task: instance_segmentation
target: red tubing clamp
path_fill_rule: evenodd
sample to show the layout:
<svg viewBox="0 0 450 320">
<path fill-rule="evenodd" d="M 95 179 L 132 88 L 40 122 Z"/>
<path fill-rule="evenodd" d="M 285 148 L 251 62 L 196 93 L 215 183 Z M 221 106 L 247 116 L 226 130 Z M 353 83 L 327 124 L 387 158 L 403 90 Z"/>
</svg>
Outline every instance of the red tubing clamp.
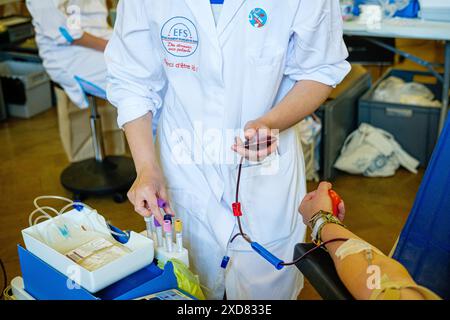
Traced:
<svg viewBox="0 0 450 320">
<path fill-rule="evenodd" d="M 241 203 L 239 202 L 237 202 L 232 204 L 233 212 L 233 213 L 235 217 L 241 217 L 243 215 L 242 212 L 241 207 Z"/>
</svg>

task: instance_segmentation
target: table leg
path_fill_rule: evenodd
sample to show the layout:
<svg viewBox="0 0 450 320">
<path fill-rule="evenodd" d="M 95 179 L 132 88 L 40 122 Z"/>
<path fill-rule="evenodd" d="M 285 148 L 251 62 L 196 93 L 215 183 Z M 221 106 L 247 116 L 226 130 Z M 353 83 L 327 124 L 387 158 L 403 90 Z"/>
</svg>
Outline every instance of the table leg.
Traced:
<svg viewBox="0 0 450 320">
<path fill-rule="evenodd" d="M 440 120 L 439 127 L 439 132 L 441 132 L 445 124 L 445 122 L 447 117 L 449 102 L 449 98 L 450 76 L 450 41 L 446 41 L 445 44 L 445 60 L 443 88 L 443 95 L 442 102 L 443 102 Z"/>
</svg>

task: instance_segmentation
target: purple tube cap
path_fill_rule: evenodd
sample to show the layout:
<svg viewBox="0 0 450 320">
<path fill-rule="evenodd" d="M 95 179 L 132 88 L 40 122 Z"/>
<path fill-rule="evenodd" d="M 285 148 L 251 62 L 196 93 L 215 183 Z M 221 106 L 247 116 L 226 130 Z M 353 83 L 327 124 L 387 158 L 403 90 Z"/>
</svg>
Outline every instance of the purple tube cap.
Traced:
<svg viewBox="0 0 450 320">
<path fill-rule="evenodd" d="M 167 204 L 163 199 L 159 199 L 158 197 L 157 201 L 158 207 L 162 209 L 166 207 L 167 205 Z"/>
<path fill-rule="evenodd" d="M 155 227 L 161 227 L 161 225 L 156 218 L 155 220 L 154 218 L 154 223 Z"/>
</svg>

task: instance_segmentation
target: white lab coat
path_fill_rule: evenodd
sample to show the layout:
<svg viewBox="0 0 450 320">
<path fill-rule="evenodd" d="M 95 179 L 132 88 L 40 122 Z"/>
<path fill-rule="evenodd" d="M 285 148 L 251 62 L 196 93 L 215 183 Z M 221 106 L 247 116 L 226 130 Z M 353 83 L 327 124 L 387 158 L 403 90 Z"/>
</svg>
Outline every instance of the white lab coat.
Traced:
<svg viewBox="0 0 450 320">
<path fill-rule="evenodd" d="M 27 0 L 26 5 L 32 17 L 36 33 L 36 39 L 44 66 L 53 81 L 61 85 L 73 103 L 82 108 L 86 108 L 88 104 L 80 87 L 74 78 L 77 76 L 106 90 L 106 67 L 103 53 L 95 50 L 79 46 L 72 46 L 68 38 L 64 36 L 59 28 L 63 28 L 68 32 L 68 36 L 75 40 L 81 38 L 84 32 L 108 40 L 112 34 L 112 30 L 107 21 L 108 12 L 105 0 Z"/>
<path fill-rule="evenodd" d="M 246 123 L 267 113 L 300 80 L 313 80 L 333 86 L 337 85 L 351 69 L 346 61 L 347 53 L 342 37 L 342 25 L 338 0 L 288 0 L 282 1 L 226 0 L 216 27 L 209 0 L 125 0 L 120 3 L 115 31 L 106 51 L 106 60 L 109 73 L 108 98 L 118 109 L 120 126 L 150 112 L 163 108 L 158 133 L 158 151 L 176 214 L 184 220 L 184 234 L 194 271 L 199 274 L 202 282 L 208 289 L 208 298 L 221 299 L 226 289 L 228 299 L 296 299 L 302 286 L 303 278 L 294 266 L 278 271 L 250 249 L 249 245 L 240 238 L 229 245 L 230 237 L 236 233 L 236 222 L 231 209 L 235 190 L 237 158 L 231 150 L 234 134 L 228 130 L 242 129 Z M 281 133 L 279 154 L 266 160 L 263 165 L 249 166 L 243 169 L 241 185 L 244 231 L 284 261 L 291 261 L 295 244 L 304 240 L 305 228 L 296 209 L 306 192 L 303 156 L 296 128 Z M 249 14 L 256 8 L 263 8 L 267 16 L 261 18 L 265 26 L 258 28 L 252 25 Z M 226 270 L 220 267 L 223 256 L 230 256 L 231 260 Z M 157 93 L 168 82 L 167 95 L 160 97 Z M 271 164 L 279 169 L 271 172 L 268 168 Z"/>
</svg>

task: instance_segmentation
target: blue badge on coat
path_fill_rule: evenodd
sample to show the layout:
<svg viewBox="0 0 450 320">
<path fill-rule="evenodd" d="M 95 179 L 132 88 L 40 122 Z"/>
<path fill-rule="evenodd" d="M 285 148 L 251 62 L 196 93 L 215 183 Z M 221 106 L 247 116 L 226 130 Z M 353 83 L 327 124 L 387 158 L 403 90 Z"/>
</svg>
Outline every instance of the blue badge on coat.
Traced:
<svg viewBox="0 0 450 320">
<path fill-rule="evenodd" d="M 249 15 L 249 20 L 252 26 L 256 28 L 261 28 L 267 23 L 268 17 L 266 11 L 261 8 L 256 8 L 252 10 Z"/>
<path fill-rule="evenodd" d="M 167 21 L 163 26 L 161 30 L 161 40 L 164 47 L 167 52 L 172 55 L 178 57 L 187 57 L 193 55 L 196 51 L 198 47 L 199 43 L 198 33 L 196 28 L 192 21 L 184 17 L 174 17 Z"/>
</svg>

